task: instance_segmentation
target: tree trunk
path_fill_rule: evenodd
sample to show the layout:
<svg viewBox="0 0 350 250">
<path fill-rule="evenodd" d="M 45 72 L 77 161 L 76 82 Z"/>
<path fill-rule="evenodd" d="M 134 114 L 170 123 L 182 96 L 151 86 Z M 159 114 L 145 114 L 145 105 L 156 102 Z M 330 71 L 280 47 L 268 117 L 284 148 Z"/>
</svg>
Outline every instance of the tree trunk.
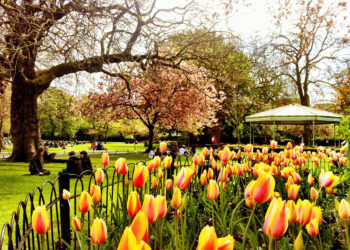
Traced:
<svg viewBox="0 0 350 250">
<path fill-rule="evenodd" d="M 10 160 L 15 161 L 30 161 L 40 146 L 41 140 L 39 125 L 38 107 L 37 103 L 38 93 L 35 87 L 26 84 L 22 82 L 20 77 L 15 77 L 12 85 L 11 106 L 11 133 L 13 144 L 13 151 Z"/>
<path fill-rule="evenodd" d="M 3 150 L 1 149 L 5 149 L 5 145 L 3 141 L 3 130 L 2 132 L 3 128 L 3 117 L 1 117 L 0 120 L 0 152 Z"/>
<path fill-rule="evenodd" d="M 148 152 L 153 148 L 154 132 L 154 126 L 148 126 L 149 133 L 148 146 L 146 153 L 147 152 Z"/>
<path fill-rule="evenodd" d="M 304 125 L 304 131 L 303 136 L 305 145 L 312 146 L 312 129 L 310 125 Z M 305 106 L 310 107 L 310 99 L 307 93 L 305 93 L 304 96 L 300 97 L 301 103 L 301 105 Z"/>
</svg>

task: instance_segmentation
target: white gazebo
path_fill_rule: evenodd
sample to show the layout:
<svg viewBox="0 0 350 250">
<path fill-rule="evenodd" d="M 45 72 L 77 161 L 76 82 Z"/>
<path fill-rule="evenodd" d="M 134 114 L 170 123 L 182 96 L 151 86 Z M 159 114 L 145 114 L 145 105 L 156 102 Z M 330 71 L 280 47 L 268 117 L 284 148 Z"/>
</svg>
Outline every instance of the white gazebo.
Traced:
<svg viewBox="0 0 350 250">
<path fill-rule="evenodd" d="M 321 124 L 339 124 L 343 116 L 338 114 L 297 104 L 288 105 L 265 111 L 251 115 L 246 117 L 246 122 L 250 122 L 250 128 L 252 124 L 262 124 L 273 125 L 273 139 L 275 136 L 275 125 L 312 125 L 313 133 L 313 147 L 314 145 L 314 126 Z M 250 141 L 251 139 L 251 127 L 250 129 Z"/>
</svg>

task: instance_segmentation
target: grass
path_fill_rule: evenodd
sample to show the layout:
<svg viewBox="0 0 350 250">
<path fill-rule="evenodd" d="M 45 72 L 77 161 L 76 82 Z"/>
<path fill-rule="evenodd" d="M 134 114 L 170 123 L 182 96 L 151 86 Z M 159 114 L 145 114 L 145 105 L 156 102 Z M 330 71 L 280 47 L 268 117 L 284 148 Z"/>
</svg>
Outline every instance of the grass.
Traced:
<svg viewBox="0 0 350 250">
<path fill-rule="evenodd" d="M 61 170 L 66 168 L 66 163 L 55 163 L 45 164 L 45 168 L 51 170 L 51 175 L 47 176 L 33 176 L 29 175 L 28 167 L 28 163 L 19 163 L 7 162 L 4 160 L 0 160 L 0 168 L 1 172 L 0 179 L 0 184 L 2 188 L 0 190 L 0 212 L 1 210 L 0 222 L 1 228 L 3 224 L 10 221 L 12 213 L 17 210 L 18 203 L 25 199 L 27 193 L 32 192 L 34 188 L 38 186 L 41 187 L 46 180 L 53 181 Z M 146 160 L 149 154 L 141 153 L 130 153 L 128 154 L 124 154 L 110 155 L 110 165 L 113 165 L 116 159 L 120 157 L 125 157 L 128 163 L 132 163 L 141 160 Z M 93 165 L 101 166 L 99 155 L 91 155 L 92 166 Z M 46 201 L 49 195 L 47 191 L 45 194 Z M 62 159 L 66 159 L 68 157 L 61 157 Z M 48 192 L 51 188 L 47 188 Z"/>
</svg>

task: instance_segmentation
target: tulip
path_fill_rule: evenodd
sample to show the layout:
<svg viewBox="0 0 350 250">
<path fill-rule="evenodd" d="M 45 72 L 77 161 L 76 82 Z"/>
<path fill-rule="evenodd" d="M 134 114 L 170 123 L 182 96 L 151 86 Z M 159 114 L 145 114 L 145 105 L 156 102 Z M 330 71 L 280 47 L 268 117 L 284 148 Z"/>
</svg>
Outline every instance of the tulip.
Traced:
<svg viewBox="0 0 350 250">
<path fill-rule="evenodd" d="M 161 159 L 159 156 L 157 156 L 153 159 L 152 164 L 153 162 L 153 168 L 157 169 L 160 165 Z"/>
<path fill-rule="evenodd" d="M 334 192 L 334 188 L 332 187 L 329 187 L 325 188 L 326 193 L 329 194 L 333 194 Z"/>
<path fill-rule="evenodd" d="M 315 185 L 314 184 L 314 179 L 311 173 L 310 175 L 309 173 L 307 181 L 309 186 Z"/>
<path fill-rule="evenodd" d="M 340 178 L 336 176 L 330 171 L 326 173 L 325 174 L 323 169 L 322 168 L 321 173 L 319 178 L 319 182 L 320 186 L 325 188 L 332 187 L 336 184 L 339 179 Z"/>
<path fill-rule="evenodd" d="M 218 249 L 218 242 L 214 227 L 209 227 L 207 224 L 207 226 L 203 228 L 199 236 L 197 249 L 200 250 L 214 250 Z"/>
<path fill-rule="evenodd" d="M 72 228 L 76 231 L 80 231 L 81 229 L 81 223 L 80 219 L 76 216 L 74 216 L 72 222 Z"/>
<path fill-rule="evenodd" d="M 139 211 L 141 208 L 141 204 L 139 198 L 139 197 L 136 191 L 132 191 L 129 195 L 127 203 L 128 214 L 131 218 L 132 217 L 136 216 Z"/>
<path fill-rule="evenodd" d="M 220 156 L 220 159 L 224 166 L 225 165 L 226 165 L 229 159 L 230 155 L 230 149 L 226 146 L 222 152 Z"/>
<path fill-rule="evenodd" d="M 286 231 L 288 227 L 288 209 L 286 205 L 286 201 L 282 201 L 282 199 L 280 198 L 274 198 L 270 204 L 265 216 L 265 221 L 263 227 L 263 229 L 264 233 L 270 237 L 274 238 L 281 237 Z"/>
<path fill-rule="evenodd" d="M 291 223 L 297 222 L 298 216 L 298 214 L 296 206 L 294 201 L 292 200 L 288 200 L 287 202 L 287 206 L 289 210 L 289 213 L 288 222 Z"/>
<path fill-rule="evenodd" d="M 158 182 L 155 176 L 152 176 L 151 183 L 151 188 L 153 189 L 158 187 Z"/>
<path fill-rule="evenodd" d="M 89 211 L 91 206 L 91 196 L 85 191 L 83 191 L 80 196 L 78 207 L 78 209 L 81 213 L 85 213 Z"/>
<path fill-rule="evenodd" d="M 313 219 L 317 219 L 319 226 L 322 225 L 323 221 L 322 211 L 320 207 L 318 206 L 314 207 L 313 208 L 312 214 L 311 216 L 311 220 Z"/>
<path fill-rule="evenodd" d="M 142 241 L 146 242 L 147 244 L 148 240 L 149 228 L 148 218 L 144 212 L 140 211 L 139 211 L 133 220 L 130 226 L 130 228 L 132 231 L 136 239 L 136 243 L 138 244 Z"/>
<path fill-rule="evenodd" d="M 288 189 L 288 197 L 289 199 L 294 200 L 298 199 L 299 192 L 300 188 L 300 185 L 294 184 L 292 185 L 290 185 Z"/>
<path fill-rule="evenodd" d="M 126 159 L 124 158 L 120 158 L 116 161 L 115 166 L 117 174 L 126 175 L 128 172 L 128 168 L 126 163 Z"/>
<path fill-rule="evenodd" d="M 262 150 L 262 154 L 266 155 L 267 153 L 268 155 L 268 148 L 266 147 L 265 146 Z"/>
<path fill-rule="evenodd" d="M 101 202 L 102 198 L 101 194 L 101 190 L 100 187 L 94 184 L 92 184 L 90 188 L 90 196 L 92 197 L 92 201 L 96 204 L 100 202 Z"/>
<path fill-rule="evenodd" d="M 167 146 L 166 142 L 160 142 L 159 150 L 161 154 L 162 152 L 162 154 L 166 152 Z"/>
<path fill-rule="evenodd" d="M 209 155 L 209 151 L 207 147 L 205 147 L 202 149 L 202 153 L 205 158 L 207 158 Z"/>
<path fill-rule="evenodd" d="M 169 190 L 167 191 L 171 190 L 172 186 L 172 179 L 167 179 L 166 184 L 166 190 Z"/>
<path fill-rule="evenodd" d="M 277 146 L 277 141 L 273 140 L 271 140 L 270 145 L 270 147 L 272 150 L 276 148 Z"/>
<path fill-rule="evenodd" d="M 232 160 L 236 158 L 236 154 L 235 151 L 231 151 L 231 153 L 229 159 Z"/>
<path fill-rule="evenodd" d="M 162 169 L 159 168 L 158 173 L 158 177 L 159 179 L 163 178 L 163 173 Z"/>
<path fill-rule="evenodd" d="M 255 182 L 250 191 L 251 195 L 255 202 L 259 203 L 263 203 L 269 200 L 270 197 L 274 195 L 275 181 L 271 174 L 269 173 L 263 172 Z"/>
<path fill-rule="evenodd" d="M 299 174 L 296 172 L 295 172 L 292 174 L 293 178 L 295 184 L 296 182 L 296 184 L 301 182 L 301 178 Z"/>
<path fill-rule="evenodd" d="M 97 183 L 102 183 L 104 179 L 104 171 L 100 168 L 98 168 L 95 173 L 95 179 Z"/>
<path fill-rule="evenodd" d="M 153 195 L 145 194 L 142 207 L 142 211 L 147 215 L 149 224 L 150 223 L 152 223 L 157 219 L 158 213 L 158 211 L 156 201 Z"/>
<path fill-rule="evenodd" d="M 101 159 L 101 163 L 103 166 L 107 166 L 109 163 L 109 157 L 108 153 L 103 153 Z"/>
<path fill-rule="evenodd" d="M 318 192 L 313 186 L 310 191 L 310 197 L 311 201 L 315 201 L 318 195 Z"/>
<path fill-rule="evenodd" d="M 132 250 L 136 249 L 137 245 L 136 237 L 135 236 L 133 232 L 130 227 L 126 227 L 124 230 L 123 234 L 119 243 L 117 250 Z"/>
<path fill-rule="evenodd" d="M 166 156 L 163 160 L 163 164 L 162 162 L 164 169 L 169 169 L 171 167 L 172 161 L 173 161 L 172 156 Z"/>
<path fill-rule="evenodd" d="M 213 179 L 214 175 L 213 169 L 211 168 L 209 168 L 208 171 L 208 176 L 207 174 L 208 179 Z"/>
<path fill-rule="evenodd" d="M 157 197 L 155 198 L 157 206 L 158 214 L 158 218 L 162 218 L 166 215 L 167 209 L 167 205 L 166 198 L 165 196 L 157 195 Z"/>
<path fill-rule="evenodd" d="M 42 235 L 46 233 L 50 230 L 51 226 L 48 216 L 47 211 L 45 205 L 41 206 L 37 206 L 32 215 L 32 227 L 35 232 Z"/>
<path fill-rule="evenodd" d="M 148 170 L 145 165 L 139 164 L 135 167 L 135 168 L 133 176 L 133 185 L 138 188 L 140 188 L 144 186 L 147 181 L 148 175 L 149 174 Z"/>
<path fill-rule="evenodd" d="M 345 220 L 349 219 L 350 217 L 350 205 L 348 201 L 344 199 L 342 199 L 339 206 L 338 211 L 338 212 L 340 219 Z"/>
<path fill-rule="evenodd" d="M 251 190 L 256 181 L 254 180 L 250 181 L 250 182 L 245 189 L 245 192 L 244 190 L 245 197 L 250 198 L 252 198 L 252 195 Z"/>
<path fill-rule="evenodd" d="M 303 250 L 304 248 L 303 240 L 302 235 L 302 230 L 300 230 L 297 237 L 294 242 L 294 247 L 293 245 L 294 250 Z"/>
<path fill-rule="evenodd" d="M 218 198 L 219 194 L 219 188 L 217 182 L 214 180 L 210 180 L 208 187 L 207 195 L 208 199 L 212 200 L 216 200 Z"/>
<path fill-rule="evenodd" d="M 136 250 L 153 250 L 151 248 L 146 242 L 142 241 L 141 241 L 139 245 L 138 243 Z"/>
<path fill-rule="evenodd" d="M 71 196 L 71 194 L 68 190 L 64 189 L 63 188 L 62 197 L 64 200 L 69 200 Z"/>
<path fill-rule="evenodd" d="M 212 169 L 217 169 L 218 167 L 217 163 L 213 158 L 211 161 L 211 165 Z"/>
<path fill-rule="evenodd" d="M 237 161 L 240 157 L 241 159 L 241 150 L 239 150 L 236 155 L 236 156 Z"/>
<path fill-rule="evenodd" d="M 288 142 L 286 148 L 288 150 L 289 150 L 293 147 L 292 146 L 291 142 Z"/>
<path fill-rule="evenodd" d="M 105 222 L 101 219 L 99 218 L 95 218 L 91 227 L 91 241 L 95 244 L 100 245 L 104 243 L 106 241 L 107 237 L 107 228 Z"/>
<path fill-rule="evenodd" d="M 181 193 L 180 189 L 176 187 L 174 192 L 173 195 L 171 202 L 171 206 L 175 209 L 179 209 L 181 207 L 182 201 Z"/>
<path fill-rule="evenodd" d="M 207 179 L 206 175 L 202 173 L 200 177 L 200 184 L 203 186 L 207 184 Z"/>
<path fill-rule="evenodd" d="M 176 182 L 177 188 L 178 186 L 181 190 L 185 190 L 189 185 L 192 177 L 194 173 L 194 171 L 190 168 L 186 167 L 182 167 L 177 177 Z"/>
<path fill-rule="evenodd" d="M 319 232 L 319 225 L 317 219 L 311 219 L 309 223 L 306 226 L 307 232 L 312 236 L 316 236 Z"/>
<path fill-rule="evenodd" d="M 235 241 L 231 235 L 229 235 L 223 238 L 220 238 L 217 240 L 218 244 L 218 250 L 233 250 L 234 248 L 234 243 Z"/>
<path fill-rule="evenodd" d="M 297 210 L 298 214 L 298 221 L 297 219 L 298 224 L 304 226 L 308 224 L 310 222 L 313 208 L 313 204 L 308 200 L 304 200 L 302 201 L 299 199 L 296 205 Z"/>
<path fill-rule="evenodd" d="M 205 162 L 205 158 L 203 154 L 201 152 L 198 156 L 198 164 L 199 166 L 203 166 Z"/>
<path fill-rule="evenodd" d="M 290 186 L 295 184 L 293 178 L 290 176 L 289 175 L 287 182 L 286 181 L 285 186 L 288 193 L 288 190 Z"/>
<path fill-rule="evenodd" d="M 237 176 L 241 176 L 243 173 L 244 172 L 243 169 L 242 165 L 237 165 L 236 168 L 236 172 Z"/>
<path fill-rule="evenodd" d="M 254 205 L 254 199 L 250 198 L 245 198 L 245 202 L 246 206 L 251 207 Z"/>
</svg>

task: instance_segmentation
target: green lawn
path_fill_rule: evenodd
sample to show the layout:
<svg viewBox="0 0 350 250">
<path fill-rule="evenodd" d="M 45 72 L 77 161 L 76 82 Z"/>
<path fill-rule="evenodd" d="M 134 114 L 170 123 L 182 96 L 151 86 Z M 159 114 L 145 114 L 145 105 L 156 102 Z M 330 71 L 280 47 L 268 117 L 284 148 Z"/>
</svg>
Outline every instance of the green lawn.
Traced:
<svg viewBox="0 0 350 250">
<path fill-rule="evenodd" d="M 0 178 L 0 184 L 2 188 L 0 190 L 0 212 L 1 210 L 0 222 L 1 228 L 3 224 L 10 221 L 12 213 L 17 209 L 19 202 L 25 199 L 27 193 L 32 192 L 36 186 L 41 186 L 45 180 L 55 181 L 54 180 L 59 172 L 66 167 L 65 163 L 55 163 L 45 164 L 45 168 L 51 171 L 51 176 L 30 176 L 28 170 L 28 163 L 17 163 L 7 162 L 3 160 L 0 160 L 0 169 L 1 173 Z M 142 160 L 146 160 L 149 154 L 141 153 L 130 153 L 128 154 L 124 154 L 110 155 L 110 165 L 114 165 L 116 159 L 120 157 L 125 157 L 128 163 L 133 163 Z M 91 155 L 92 165 L 101 166 L 99 155 Z M 49 190 L 51 188 L 45 188 L 48 192 L 43 193 L 48 204 Z M 60 157 L 64 159 L 68 157 Z"/>
</svg>

